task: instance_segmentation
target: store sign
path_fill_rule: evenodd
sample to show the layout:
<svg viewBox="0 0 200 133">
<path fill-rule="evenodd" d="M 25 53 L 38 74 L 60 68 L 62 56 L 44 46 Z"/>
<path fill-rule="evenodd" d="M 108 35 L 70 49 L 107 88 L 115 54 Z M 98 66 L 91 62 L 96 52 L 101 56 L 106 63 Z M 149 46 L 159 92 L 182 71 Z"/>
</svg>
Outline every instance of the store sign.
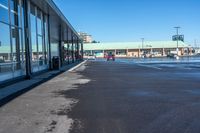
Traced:
<svg viewBox="0 0 200 133">
<path fill-rule="evenodd" d="M 183 41 L 184 43 L 184 35 L 174 35 L 173 37 L 172 35 L 172 40 L 175 41 L 179 40 L 177 41 Z"/>
</svg>

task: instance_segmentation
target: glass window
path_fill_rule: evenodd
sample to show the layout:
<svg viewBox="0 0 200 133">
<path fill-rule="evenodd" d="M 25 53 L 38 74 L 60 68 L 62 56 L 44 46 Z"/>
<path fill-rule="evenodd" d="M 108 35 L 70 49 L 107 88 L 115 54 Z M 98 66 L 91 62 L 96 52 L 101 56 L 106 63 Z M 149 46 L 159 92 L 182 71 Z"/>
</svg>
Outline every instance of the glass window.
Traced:
<svg viewBox="0 0 200 133">
<path fill-rule="evenodd" d="M 2 21 L 8 23 L 9 23 L 9 18 L 8 5 L 8 0 L 0 0 L 0 21 Z"/>
<path fill-rule="evenodd" d="M 43 56 L 43 45 L 42 36 L 38 36 L 38 51 L 40 56 Z"/>
<path fill-rule="evenodd" d="M 42 14 L 40 10 L 37 10 L 37 31 L 39 35 L 42 35 Z"/>
<path fill-rule="evenodd" d="M 30 16 L 31 28 L 31 46 L 32 50 L 31 48 L 32 52 L 32 61 L 36 61 L 38 59 L 37 56 L 37 49 L 36 34 L 36 22 L 35 11 L 35 7 L 31 5 L 31 12 Z"/>
<path fill-rule="evenodd" d="M 39 64 L 40 66 L 43 65 L 45 57 L 44 56 L 43 43 L 42 37 L 40 36 L 38 36 L 38 48 L 39 60 Z"/>
<path fill-rule="evenodd" d="M 20 16 L 21 8 L 21 4 L 20 6 L 21 0 L 10 0 L 10 8 L 11 20 L 11 24 L 14 25 L 21 27 L 21 21 L 20 23 L 21 17 Z"/>
<path fill-rule="evenodd" d="M 14 27 L 12 27 L 12 43 L 13 55 L 13 59 L 15 70 L 17 70 L 21 69 L 22 53 L 23 55 L 22 51 L 21 36 L 21 29 Z"/>
<path fill-rule="evenodd" d="M 36 35 L 36 22 L 35 11 L 35 7 L 31 5 L 31 8 L 30 13 L 31 11 L 30 16 L 31 28 L 31 32 L 34 32 Z"/>
<path fill-rule="evenodd" d="M 24 74 L 26 73 L 21 71 L 25 68 L 23 67 L 22 69 L 22 64 L 24 67 L 24 52 L 23 41 L 22 26 L 23 16 L 21 15 L 22 11 L 22 0 L 0 0 L 0 74 L 0 78 L 4 80 L 10 79 Z M 11 17 L 11 21 L 10 22 L 9 16 L 9 12 Z"/>
<path fill-rule="evenodd" d="M 1 0 L 0 3 L 1 5 L 2 3 L 2 5 L 7 7 L 8 5 L 8 0 Z"/>
<path fill-rule="evenodd" d="M 37 60 L 37 48 L 36 35 L 35 34 L 31 34 L 31 41 L 32 55 L 32 59 L 33 61 Z"/>
<path fill-rule="evenodd" d="M 0 73 L 3 72 L 5 72 L 12 71 L 11 58 L 12 54 L 11 53 L 10 36 L 9 26 L 0 22 L 0 38 L 1 36 L 0 41 L 0 50 L 1 48 L 0 53 Z"/>
<path fill-rule="evenodd" d="M 72 46 L 71 42 L 68 46 L 69 52 L 68 50 L 69 61 L 72 61 L 72 52 L 73 54 L 72 50 Z"/>
<path fill-rule="evenodd" d="M 48 67 L 47 65 L 48 63 L 48 56 L 47 52 L 48 48 L 48 31 L 47 18 L 43 13 L 42 11 L 37 8 L 37 7 L 32 4 L 30 5 L 30 9 L 31 15 L 30 13 L 31 31 L 31 38 L 32 56 L 32 71 L 34 72 L 49 68 Z M 58 53 L 56 51 L 55 49 L 55 54 Z M 58 48 L 54 48 L 56 49 Z"/>
<path fill-rule="evenodd" d="M 24 28 L 24 9 L 23 0 L 21 0 L 21 28 Z"/>
<path fill-rule="evenodd" d="M 58 48 L 59 44 L 58 46 L 58 41 L 55 41 L 51 43 L 51 53 L 52 57 L 55 56 L 59 56 L 59 46 Z"/>
<path fill-rule="evenodd" d="M 68 44 L 64 44 L 64 48 L 63 46 L 64 51 L 63 55 L 64 57 L 64 61 L 68 61 L 68 50 L 69 52 L 68 48 Z"/>
<path fill-rule="evenodd" d="M 11 55 L 10 39 L 10 35 L 9 26 L 5 24 L 1 23 L 0 24 L 0 30 L 1 28 L 0 33 L 0 38 L 1 36 L 0 40 L 1 54 L 4 54 L 4 62 L 10 62 L 11 60 L 10 55 L 11 57 L 10 53 Z"/>
</svg>

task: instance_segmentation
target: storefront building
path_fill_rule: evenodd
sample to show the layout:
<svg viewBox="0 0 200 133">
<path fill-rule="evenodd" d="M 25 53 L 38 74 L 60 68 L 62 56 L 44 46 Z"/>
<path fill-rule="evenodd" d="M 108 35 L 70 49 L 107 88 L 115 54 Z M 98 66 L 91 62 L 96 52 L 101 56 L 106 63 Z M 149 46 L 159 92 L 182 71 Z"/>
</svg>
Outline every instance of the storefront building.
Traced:
<svg viewBox="0 0 200 133">
<path fill-rule="evenodd" d="M 190 52 L 188 51 L 189 45 L 181 41 L 179 41 L 178 46 L 176 41 L 147 41 L 142 43 L 140 42 L 118 42 L 98 43 L 88 43 L 84 44 L 84 55 L 86 59 L 88 55 L 94 55 L 97 57 L 103 58 L 104 57 L 108 54 L 111 53 L 115 55 L 117 57 L 136 57 L 136 58 L 144 56 L 147 57 L 159 57 L 166 56 L 172 53 L 178 54 L 179 56 L 186 55 Z M 178 49 L 178 53 L 177 51 Z"/>
<path fill-rule="evenodd" d="M 19 78 L 23 78 L 25 77 L 29 78 L 36 73 L 43 71 L 49 70 L 53 69 L 53 65 L 52 58 L 59 58 L 59 66 L 61 67 L 68 64 L 73 63 L 77 61 L 82 60 L 83 45 L 81 40 L 78 34 L 57 7 L 52 0 L 1 0 L 0 3 L 0 84 L 4 84 L 2 83 Z"/>
</svg>

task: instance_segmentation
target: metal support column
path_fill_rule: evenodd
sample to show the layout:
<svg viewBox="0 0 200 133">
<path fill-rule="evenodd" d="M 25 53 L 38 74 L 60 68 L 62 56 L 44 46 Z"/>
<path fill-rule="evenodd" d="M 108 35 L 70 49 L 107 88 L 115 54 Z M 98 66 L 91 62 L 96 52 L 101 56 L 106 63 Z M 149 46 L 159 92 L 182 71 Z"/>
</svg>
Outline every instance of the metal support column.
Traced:
<svg viewBox="0 0 200 133">
<path fill-rule="evenodd" d="M 52 61 L 51 48 L 51 41 L 50 37 L 51 39 L 50 32 L 50 18 L 48 14 L 48 41 L 49 45 L 48 43 L 49 47 L 49 52 L 48 50 L 49 54 L 49 69 L 52 70 L 53 69 L 52 66 Z"/>
<path fill-rule="evenodd" d="M 59 54 L 60 64 L 58 65 L 62 66 L 63 64 L 63 44 L 62 39 L 63 41 L 62 32 L 62 25 L 59 25 Z"/>
<path fill-rule="evenodd" d="M 70 49 L 69 51 L 70 48 L 69 47 L 69 41 L 70 43 L 69 38 L 69 27 L 67 27 L 67 64 L 70 64 L 69 53 Z"/>
<path fill-rule="evenodd" d="M 80 46 L 79 39 L 77 37 L 77 58 L 79 62 L 80 60 L 80 49 L 79 44 Z"/>
<path fill-rule="evenodd" d="M 28 4 L 28 0 L 24 0 L 23 2 L 24 8 L 24 21 L 25 37 L 25 48 L 26 54 L 25 52 L 26 60 L 26 77 L 27 79 L 31 79 L 31 64 L 30 49 L 30 38 L 29 23 L 29 19 L 28 21 L 29 17 L 29 13 Z"/>
<path fill-rule="evenodd" d="M 81 42 L 81 55 L 82 61 L 84 59 L 84 55 L 83 46 L 83 42 Z"/>
<path fill-rule="evenodd" d="M 71 34 L 72 44 L 72 63 L 76 62 L 74 60 L 74 40 L 73 33 Z"/>
</svg>

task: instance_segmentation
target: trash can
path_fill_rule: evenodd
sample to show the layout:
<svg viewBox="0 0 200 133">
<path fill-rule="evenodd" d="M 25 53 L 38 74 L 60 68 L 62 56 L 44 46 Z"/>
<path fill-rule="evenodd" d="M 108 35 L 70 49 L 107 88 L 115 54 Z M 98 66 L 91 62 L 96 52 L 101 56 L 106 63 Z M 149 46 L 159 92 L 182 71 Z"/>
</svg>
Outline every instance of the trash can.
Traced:
<svg viewBox="0 0 200 133">
<path fill-rule="evenodd" d="M 53 66 L 54 71 L 55 70 L 59 70 L 60 66 L 59 56 L 53 56 L 52 60 Z"/>
</svg>

